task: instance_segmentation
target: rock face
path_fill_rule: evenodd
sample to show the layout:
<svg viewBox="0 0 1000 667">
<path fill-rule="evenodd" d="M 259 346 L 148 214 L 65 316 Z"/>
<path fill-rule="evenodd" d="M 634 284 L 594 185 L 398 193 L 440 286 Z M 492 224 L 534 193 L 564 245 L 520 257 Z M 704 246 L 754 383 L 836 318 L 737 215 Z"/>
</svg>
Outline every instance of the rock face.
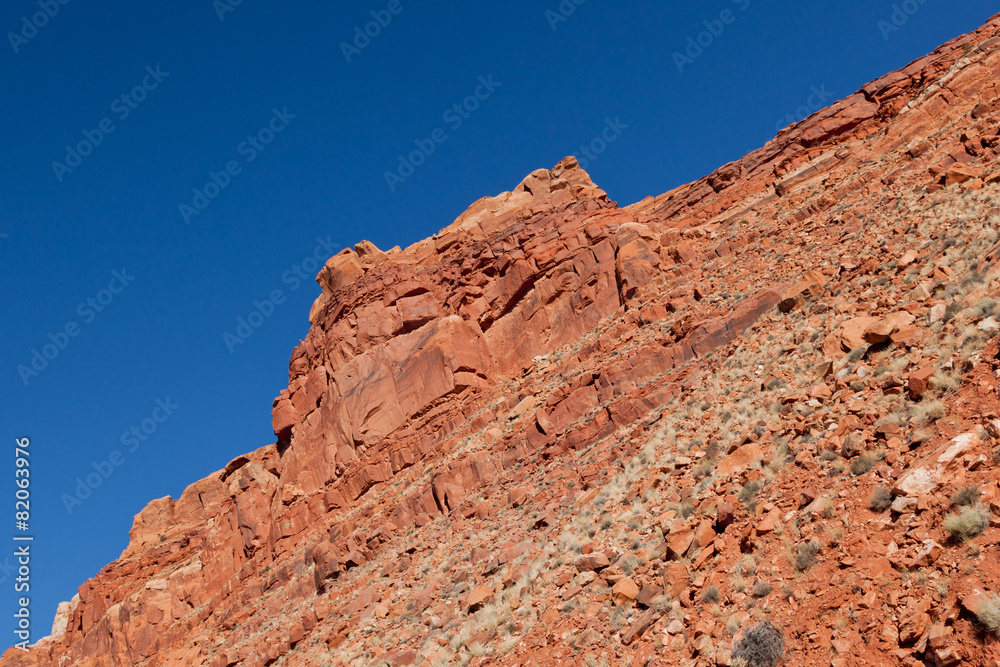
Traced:
<svg viewBox="0 0 1000 667">
<path fill-rule="evenodd" d="M 272 405 L 276 442 L 238 458 L 174 499 L 153 500 L 135 519 L 128 548 L 59 609 L 52 635 L 27 652 L 5 652 L 0 665 L 77 667 L 322 665 L 543 664 L 559 660 L 646 664 L 658 652 L 691 665 L 729 664 L 731 626 L 751 622 L 754 604 L 786 626 L 789 661 L 804 664 L 848 664 L 847 654 L 871 664 L 988 664 L 981 634 L 957 601 L 974 589 L 998 590 L 995 524 L 970 557 L 940 529 L 950 485 L 980 484 L 985 505 L 997 512 L 996 459 L 975 428 L 1000 414 L 998 349 L 976 324 L 992 313 L 986 299 L 1000 289 L 994 198 L 1000 128 L 1000 17 L 784 131 L 762 148 L 698 181 L 620 209 L 571 158 L 532 173 L 510 192 L 479 200 L 443 231 L 406 249 L 380 250 L 366 241 L 331 258 L 316 277 L 322 291 L 309 313 L 310 331 L 291 356 L 288 384 Z M 867 501 L 877 485 L 898 497 L 874 514 Z M 901 575 L 919 567 L 938 585 L 919 589 Z M 957 378 L 939 387 L 926 368 Z"/>
</svg>

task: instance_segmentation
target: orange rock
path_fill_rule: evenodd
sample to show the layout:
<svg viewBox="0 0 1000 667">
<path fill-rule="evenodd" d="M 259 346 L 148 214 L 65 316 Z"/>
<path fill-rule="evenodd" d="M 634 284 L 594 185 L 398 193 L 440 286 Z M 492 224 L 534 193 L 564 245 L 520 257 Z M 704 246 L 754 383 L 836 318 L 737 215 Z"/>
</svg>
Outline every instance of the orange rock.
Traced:
<svg viewBox="0 0 1000 667">
<path fill-rule="evenodd" d="M 676 532 L 672 532 L 666 539 L 667 547 L 666 557 L 669 559 L 677 559 L 682 557 L 687 553 L 694 541 L 695 537 L 695 531 L 689 529 Z"/>
<path fill-rule="evenodd" d="M 782 296 L 778 307 L 784 312 L 789 312 L 801 306 L 805 300 L 814 299 L 820 295 L 828 281 L 828 277 L 819 271 L 811 270 L 805 272 L 802 277 L 786 290 Z"/>
<path fill-rule="evenodd" d="M 594 553 L 581 555 L 576 562 L 576 567 L 578 571 L 598 571 L 610 566 L 610 561 L 605 554 L 598 552 Z"/>
<path fill-rule="evenodd" d="M 839 330 L 839 334 L 842 344 L 846 350 L 852 350 L 860 348 L 867 348 L 868 344 L 864 337 L 869 327 L 879 322 L 879 318 L 869 317 L 861 317 L 853 318 L 842 324 Z"/>
<path fill-rule="evenodd" d="M 741 447 L 721 460 L 716 467 L 715 472 L 716 476 L 723 479 L 731 475 L 738 470 L 745 468 L 755 461 L 762 459 L 765 455 L 763 448 L 758 443 L 751 443 Z"/>
<path fill-rule="evenodd" d="M 908 378 L 907 387 L 910 395 L 914 400 L 918 400 L 926 394 L 930 387 L 931 380 L 936 372 L 935 368 L 925 367 L 911 373 Z"/>
<path fill-rule="evenodd" d="M 948 167 L 942 181 L 945 186 L 949 186 L 980 178 L 983 174 L 980 170 L 961 163 L 954 163 Z"/>
<path fill-rule="evenodd" d="M 623 605 L 627 604 L 635 600 L 639 593 L 639 588 L 631 578 L 625 577 L 618 581 L 612 588 L 612 595 L 617 605 Z"/>
<path fill-rule="evenodd" d="M 483 607 L 486 603 L 494 597 L 494 593 L 493 589 L 486 585 L 482 585 L 472 590 L 466 599 L 465 603 L 465 607 L 471 612 L 477 611 Z"/>
</svg>

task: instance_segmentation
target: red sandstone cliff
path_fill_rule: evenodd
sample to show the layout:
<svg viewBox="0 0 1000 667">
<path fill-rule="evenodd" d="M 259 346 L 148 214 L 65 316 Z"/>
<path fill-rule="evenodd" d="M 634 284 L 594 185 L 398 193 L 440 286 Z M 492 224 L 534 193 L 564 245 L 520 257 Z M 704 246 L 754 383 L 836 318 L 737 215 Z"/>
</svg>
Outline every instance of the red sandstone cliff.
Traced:
<svg viewBox="0 0 1000 667">
<path fill-rule="evenodd" d="M 317 278 L 322 290 L 309 315 L 311 330 L 290 358 L 289 386 L 273 404 L 276 442 L 237 459 L 174 499 L 155 500 L 136 517 L 127 550 L 61 607 L 53 635 L 27 653 L 7 651 L 0 665 L 171 666 L 526 664 L 728 664 L 734 632 L 767 615 L 785 628 L 790 664 L 920 664 L 996 666 L 1000 648 L 976 617 L 978 595 L 1000 590 L 996 519 L 972 544 L 950 541 L 942 526 L 952 487 L 977 485 L 982 508 L 1000 512 L 994 437 L 1000 435 L 997 356 L 990 300 L 1000 289 L 996 268 L 1000 134 L 1000 17 L 784 131 L 762 148 L 694 183 L 620 209 L 571 158 L 531 174 L 511 192 L 480 200 L 440 233 L 405 250 L 380 251 L 367 241 L 330 259 Z M 892 507 L 873 512 L 866 502 L 877 487 L 892 488 Z M 799 553 L 814 543 L 816 563 L 800 568 Z"/>
</svg>

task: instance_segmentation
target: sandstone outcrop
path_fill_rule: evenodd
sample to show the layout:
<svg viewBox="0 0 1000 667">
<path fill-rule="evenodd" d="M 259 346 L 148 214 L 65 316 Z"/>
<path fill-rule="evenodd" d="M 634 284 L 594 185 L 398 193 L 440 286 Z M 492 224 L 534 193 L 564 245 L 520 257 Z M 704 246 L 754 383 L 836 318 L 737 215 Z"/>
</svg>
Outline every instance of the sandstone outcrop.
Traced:
<svg viewBox="0 0 1000 667">
<path fill-rule="evenodd" d="M 262 667 L 268 665 L 587 664 L 588 657 L 614 664 L 728 664 L 735 632 L 763 613 L 784 626 L 793 664 L 965 664 L 997 667 L 988 636 L 963 600 L 974 591 L 1000 590 L 995 518 L 974 545 L 955 544 L 941 526 L 955 488 L 976 485 L 982 512 L 1000 513 L 996 450 L 1000 349 L 988 332 L 1000 287 L 996 238 L 1000 117 L 1000 22 L 1000 17 L 784 131 L 764 147 L 700 180 L 621 209 L 572 158 L 532 173 L 510 192 L 480 200 L 439 233 L 406 249 L 381 250 L 365 241 L 332 257 L 320 271 L 308 334 L 291 355 L 288 384 L 271 406 L 275 442 L 238 458 L 174 498 L 155 499 L 135 519 L 127 549 L 60 607 L 51 635 L 27 652 L 7 651 L 0 666 Z"/>
</svg>

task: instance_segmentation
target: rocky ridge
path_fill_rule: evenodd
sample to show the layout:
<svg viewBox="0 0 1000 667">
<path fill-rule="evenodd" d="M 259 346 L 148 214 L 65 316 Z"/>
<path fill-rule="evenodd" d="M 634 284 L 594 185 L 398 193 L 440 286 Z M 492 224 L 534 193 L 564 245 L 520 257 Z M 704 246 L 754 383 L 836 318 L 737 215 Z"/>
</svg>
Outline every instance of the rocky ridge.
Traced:
<svg viewBox="0 0 1000 667">
<path fill-rule="evenodd" d="M 237 459 L 174 499 L 155 500 L 136 517 L 127 550 L 61 607 L 51 636 L 27 652 L 5 652 L 0 665 L 125 666 L 664 664 L 725 665 L 747 626 L 766 616 L 785 631 L 787 665 L 999 665 L 1000 641 L 982 624 L 983 603 L 1000 590 L 998 331 L 1000 172 L 1000 16 L 783 132 L 766 146 L 698 181 L 620 209 L 571 158 L 531 174 L 511 192 L 479 201 L 438 234 L 409 248 L 383 252 L 366 241 L 331 258 L 317 278 L 322 290 L 309 315 L 311 330 L 290 358 L 289 385 L 273 404 L 274 443 Z"/>
</svg>

